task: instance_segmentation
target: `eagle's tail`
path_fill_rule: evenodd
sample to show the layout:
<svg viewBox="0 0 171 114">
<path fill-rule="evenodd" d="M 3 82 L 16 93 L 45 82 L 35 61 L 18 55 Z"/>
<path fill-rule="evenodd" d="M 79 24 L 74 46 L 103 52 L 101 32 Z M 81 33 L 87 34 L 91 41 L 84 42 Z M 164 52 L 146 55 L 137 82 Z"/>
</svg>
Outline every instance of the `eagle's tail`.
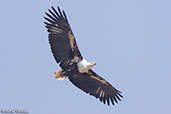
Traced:
<svg viewBox="0 0 171 114">
<path fill-rule="evenodd" d="M 61 70 L 58 71 L 54 72 L 54 77 L 58 80 L 63 80 L 68 77 L 63 75 L 63 71 Z"/>
</svg>

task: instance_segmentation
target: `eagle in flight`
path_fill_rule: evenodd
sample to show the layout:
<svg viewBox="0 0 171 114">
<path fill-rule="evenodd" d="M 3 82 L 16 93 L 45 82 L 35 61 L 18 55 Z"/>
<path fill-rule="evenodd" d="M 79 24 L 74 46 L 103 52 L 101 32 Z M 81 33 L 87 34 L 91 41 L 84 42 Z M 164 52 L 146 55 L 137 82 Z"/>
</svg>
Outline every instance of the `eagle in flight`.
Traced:
<svg viewBox="0 0 171 114">
<path fill-rule="evenodd" d="M 97 63 L 93 62 L 89 62 L 84 59 L 81 54 L 79 50 L 77 45 L 76 40 L 72 31 L 65 13 L 63 9 L 62 12 L 59 7 L 57 7 L 57 11 L 53 6 L 52 9 L 44 13 L 48 16 L 43 18 L 47 21 L 44 22 L 46 27 L 49 34 L 48 36 L 51 49 L 51 50 L 56 61 L 60 66 L 63 70 L 56 71 L 54 74 L 55 78 L 59 80 L 63 80 L 68 77 L 69 79 L 74 85 L 82 90 L 87 93 L 97 98 L 99 98 L 99 100 L 105 104 L 107 103 L 108 105 L 112 104 L 113 105 L 119 101 L 121 101 L 122 96 L 120 91 L 118 90 L 114 87 L 108 82 L 97 74 L 91 69 Z"/>
</svg>

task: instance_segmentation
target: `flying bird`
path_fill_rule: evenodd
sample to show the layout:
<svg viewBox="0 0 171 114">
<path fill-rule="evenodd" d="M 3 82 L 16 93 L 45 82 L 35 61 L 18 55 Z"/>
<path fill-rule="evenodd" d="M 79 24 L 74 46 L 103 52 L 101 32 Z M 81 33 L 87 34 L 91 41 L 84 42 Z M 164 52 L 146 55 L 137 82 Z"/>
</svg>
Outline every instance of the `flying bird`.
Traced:
<svg viewBox="0 0 171 114">
<path fill-rule="evenodd" d="M 53 6 L 51 9 L 48 9 L 49 13 L 45 12 L 46 15 L 47 16 L 43 18 L 47 21 L 44 22 L 48 32 L 48 37 L 51 50 L 56 61 L 59 65 L 61 68 L 61 70 L 55 72 L 54 75 L 57 80 L 63 80 L 68 77 L 70 81 L 77 87 L 87 93 L 97 98 L 102 102 L 105 104 L 107 103 L 108 105 L 112 104 L 113 105 L 119 101 L 121 101 L 122 96 L 120 91 L 118 90 L 114 87 L 108 82 L 97 74 L 91 69 L 97 63 L 93 62 L 89 62 L 84 59 L 79 50 L 77 45 L 76 40 L 72 31 L 64 10 L 61 11 L 59 7 L 57 7 L 57 11 Z"/>
</svg>

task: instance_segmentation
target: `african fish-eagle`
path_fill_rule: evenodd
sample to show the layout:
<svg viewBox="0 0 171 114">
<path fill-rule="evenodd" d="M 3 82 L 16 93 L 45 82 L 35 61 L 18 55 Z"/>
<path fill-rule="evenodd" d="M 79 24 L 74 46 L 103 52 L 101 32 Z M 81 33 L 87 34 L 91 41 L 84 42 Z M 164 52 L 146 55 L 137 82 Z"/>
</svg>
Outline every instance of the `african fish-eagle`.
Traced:
<svg viewBox="0 0 171 114">
<path fill-rule="evenodd" d="M 44 13 L 48 16 L 43 18 L 47 21 L 45 21 L 45 25 L 49 34 L 48 36 L 51 49 L 51 50 L 56 61 L 60 66 L 63 70 L 56 71 L 54 74 L 55 78 L 59 80 L 63 80 L 68 77 L 69 79 L 74 85 L 82 90 L 87 93 L 98 98 L 99 98 L 99 100 L 105 104 L 107 103 L 109 106 L 112 102 L 113 105 L 119 101 L 121 101 L 122 96 L 120 91 L 118 90 L 114 87 L 108 82 L 97 74 L 91 69 L 97 63 L 93 62 L 89 62 L 84 59 L 81 54 L 79 50 L 77 45 L 76 40 L 72 31 L 65 13 L 63 9 L 62 12 L 59 7 L 57 7 L 57 11 L 53 6 L 52 9 Z"/>
</svg>

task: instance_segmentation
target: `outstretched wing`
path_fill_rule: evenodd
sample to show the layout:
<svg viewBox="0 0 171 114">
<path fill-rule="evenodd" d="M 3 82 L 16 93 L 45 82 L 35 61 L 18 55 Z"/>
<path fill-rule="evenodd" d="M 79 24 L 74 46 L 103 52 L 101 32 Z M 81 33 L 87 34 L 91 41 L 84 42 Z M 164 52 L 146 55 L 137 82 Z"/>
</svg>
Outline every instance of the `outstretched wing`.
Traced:
<svg viewBox="0 0 171 114">
<path fill-rule="evenodd" d="M 114 103 L 118 103 L 118 101 L 121 101 L 122 96 L 120 91 L 119 91 L 115 88 L 108 82 L 104 79 L 95 73 L 95 72 L 91 70 L 90 69 L 88 73 L 79 73 L 79 72 L 75 74 L 74 75 L 69 77 L 69 80 L 76 86 L 85 92 L 90 94 L 91 95 L 97 97 L 95 98 L 99 98 L 99 100 L 105 104 L 107 100 L 107 103 L 109 106 L 111 102 L 114 106 Z"/>
<path fill-rule="evenodd" d="M 44 13 L 48 16 L 47 17 L 43 17 L 48 21 L 46 22 L 45 22 L 47 30 L 49 33 L 49 41 L 53 55 L 58 64 L 59 62 L 60 64 L 60 65 L 63 69 L 67 67 L 70 63 L 70 65 L 75 62 L 77 62 L 80 60 L 82 60 L 82 57 L 79 50 L 77 45 L 76 42 L 75 38 L 72 32 L 71 28 L 69 24 L 65 13 L 63 9 L 62 13 L 59 7 L 57 12 L 52 6 L 52 10 L 47 10 L 50 12 L 48 13 Z"/>
</svg>

